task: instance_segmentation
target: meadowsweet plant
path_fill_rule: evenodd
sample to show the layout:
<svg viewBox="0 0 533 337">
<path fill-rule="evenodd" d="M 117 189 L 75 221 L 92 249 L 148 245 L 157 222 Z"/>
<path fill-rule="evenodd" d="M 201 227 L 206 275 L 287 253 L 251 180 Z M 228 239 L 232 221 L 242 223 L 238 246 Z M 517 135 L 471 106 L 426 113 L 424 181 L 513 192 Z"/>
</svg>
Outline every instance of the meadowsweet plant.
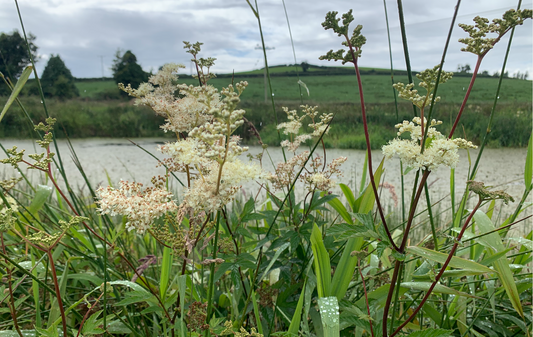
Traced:
<svg viewBox="0 0 533 337">
<path fill-rule="evenodd" d="M 409 208 L 409 216 L 399 235 L 391 236 L 391 222 L 384 217 L 381 207 L 371 164 L 370 142 L 367 131 L 363 91 L 358 68 L 358 59 L 361 55 L 361 46 L 364 39 L 361 35 L 362 27 L 358 25 L 352 35 L 348 36 L 348 25 L 354 20 L 351 11 L 342 16 L 343 20 L 341 27 L 336 12 L 329 12 L 323 25 L 326 29 L 331 29 L 346 40 L 341 43 L 348 48 L 347 54 L 343 48 L 335 53 L 331 51 L 321 58 L 331 60 L 353 63 L 357 76 L 367 143 L 370 176 L 378 211 L 381 216 L 381 224 L 377 224 L 388 236 L 376 236 L 377 230 L 373 224 L 361 218 L 361 236 L 379 240 L 377 257 L 389 251 L 395 262 L 390 273 L 390 283 L 387 290 L 388 294 L 386 300 L 377 307 L 369 302 L 363 273 L 360 274 L 363 283 L 367 313 L 365 330 L 375 337 L 373 315 L 380 316 L 380 330 L 377 334 L 385 336 L 393 336 L 401 333 L 422 309 L 428 310 L 427 300 L 432 296 L 438 286 L 442 287 L 441 279 L 448 278 L 448 285 L 453 281 L 453 277 L 445 275 L 446 267 L 451 266 L 460 270 L 460 266 L 452 262 L 461 240 L 467 229 L 473 222 L 479 223 L 486 220 L 478 213 L 483 201 L 501 199 L 506 203 L 513 199 L 503 191 L 488 192 L 484 187 L 483 183 L 468 181 L 471 191 L 479 195 L 479 200 L 473 210 L 464 214 L 462 209 L 456 214 L 459 228 L 454 238 L 455 242 L 449 251 L 442 253 L 438 251 L 424 250 L 409 246 L 409 237 L 417 207 L 423 190 L 427 191 L 426 181 L 431 171 L 442 165 L 455 168 L 459 160 L 458 149 L 477 148 L 472 142 L 459 138 L 452 138 L 469 95 L 482 59 L 491 48 L 512 28 L 523 23 L 526 18 L 531 18 L 531 10 L 510 10 L 504 14 L 503 19 L 495 19 L 491 25 L 486 18 L 475 17 L 476 26 L 460 25 L 471 37 L 459 39 L 468 46 L 461 50 L 478 54 L 478 61 L 471 83 L 450 133 L 447 137 L 438 132 L 435 127 L 443 123 L 434 119 L 428 122 L 423 110 L 441 99 L 435 94 L 438 84 L 447 82 L 453 74 L 441 71 L 442 64 L 417 74 L 420 81 L 419 86 L 426 90 L 426 95 L 421 95 L 414 88 L 414 83 L 407 84 L 399 83 L 392 85 L 398 92 L 398 96 L 409 101 L 419 110 L 420 116 L 396 125 L 398 137 L 382 148 L 386 159 L 397 155 L 403 164 L 416 171 L 413 194 Z M 421 252 L 423 257 L 441 263 L 428 282 L 423 285 L 410 281 L 413 263 L 406 263 L 408 256 L 419 257 Z M 518 314 L 523 318 L 523 311 L 518 296 L 517 288 L 513 280 L 509 280 L 509 270 L 507 265 L 503 266 L 498 265 L 496 269 L 510 302 Z M 421 298 L 410 296 L 410 303 L 407 308 L 403 307 L 400 292 L 400 287 L 420 289 L 425 292 Z M 419 336 L 448 336 L 453 332 L 431 329 Z M 463 337 L 473 326 L 467 327 L 466 318 L 468 314 L 464 311 L 461 315 L 463 321 L 458 326 Z M 432 226 L 433 246 L 434 250 L 442 245 L 436 235 L 436 230 Z M 325 266 L 318 264 L 314 266 L 318 275 Z M 485 37 L 490 33 L 496 33 L 496 38 Z M 396 315 L 406 309 L 408 315 Z M 422 320 L 417 323 L 421 330 L 424 325 Z M 318 258 L 318 250 L 314 250 L 315 258 Z M 468 215 L 465 221 L 461 221 L 463 216 Z M 434 317 L 429 315 L 435 323 Z M 526 177 L 526 181 L 532 177 Z"/>
<path fill-rule="evenodd" d="M 473 25 L 460 25 L 468 36 L 460 40 L 478 60 L 463 102 L 450 126 L 431 116 L 440 100 L 437 89 L 451 79 L 452 73 L 442 71 L 445 55 L 439 65 L 416 74 L 416 83 L 393 83 L 398 97 L 412 104 L 415 117 L 395 121 L 396 136 L 382 148 L 383 159 L 377 168 L 373 159 L 371 136 L 359 66 L 365 41 L 362 25 L 350 26 L 355 19 L 352 10 L 338 18 L 338 12 L 327 12 L 323 26 L 342 38 L 342 49 L 327 52 L 321 59 L 353 64 L 356 73 L 367 155 L 360 184 L 355 192 L 342 178 L 346 157 L 329 158 L 323 138 L 335 124 L 335 114 L 321 113 L 319 106 L 301 105 L 299 109 L 279 108 L 271 97 L 284 160 L 272 163 L 272 173 L 263 168 L 273 149 L 263 145 L 260 154 L 245 156 L 248 151 L 235 132 L 245 126 L 260 139 L 259 131 L 247 120 L 239 102 L 249 83 L 233 80 L 221 90 L 212 85 L 214 58 L 202 57 L 201 43 L 183 43 L 196 68 L 195 85 L 181 83 L 177 72 L 185 66 L 169 62 L 136 89 L 127 84 L 118 85 L 139 105 L 148 107 L 165 120 L 159 128 L 175 138 L 157 148 L 163 158 L 155 164 L 166 172 L 151 179 L 151 184 L 123 181 L 94 189 L 74 151 L 70 153 L 86 183 L 86 194 L 70 186 L 54 135 L 58 130 L 42 96 L 46 119 L 35 126 L 40 152 L 28 155 L 17 147 L 6 149 L 3 164 L 15 166 L 21 176 L 0 182 L 0 336 L 132 336 L 200 337 L 221 336 L 254 337 L 285 336 L 429 337 L 532 336 L 531 295 L 532 232 L 519 237 L 511 229 L 530 217 L 524 213 L 533 184 L 533 139 L 529 144 L 524 175 L 525 193 L 519 198 L 497 188 L 492 189 L 476 178 L 477 166 L 491 123 L 481 144 L 454 136 L 484 56 L 510 31 L 531 17 L 531 10 L 511 10 L 492 22 L 476 16 Z M 428 178 L 436 170 L 450 169 L 451 208 L 435 206 Z M 406 188 L 388 183 L 382 179 L 396 173 L 387 168 L 393 157 L 401 161 L 401 175 L 414 177 L 410 197 L 404 198 Z M 464 181 L 455 178 L 454 169 L 465 157 L 459 151 L 474 149 L 479 145 L 478 158 Z M 385 197 L 409 211 L 401 217 L 382 206 Z M 42 185 L 33 185 L 23 166 L 43 174 Z M 261 28 L 259 6 L 247 1 Z M 497 209 L 501 202 L 515 209 L 510 216 Z M 24 109 L 16 96 L 27 76 L 13 87 L 14 100 Z M 455 203 L 455 186 L 464 186 L 463 197 Z M 287 115 L 285 120 L 277 121 L 277 112 Z M 399 5 L 400 22 L 403 26 L 402 9 Z"/>
</svg>

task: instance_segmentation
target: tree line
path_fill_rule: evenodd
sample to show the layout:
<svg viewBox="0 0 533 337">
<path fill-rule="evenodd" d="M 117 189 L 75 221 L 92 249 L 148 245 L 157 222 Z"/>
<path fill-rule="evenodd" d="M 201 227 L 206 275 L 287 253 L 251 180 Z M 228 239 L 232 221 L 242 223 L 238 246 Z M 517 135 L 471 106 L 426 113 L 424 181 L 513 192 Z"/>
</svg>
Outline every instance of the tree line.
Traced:
<svg viewBox="0 0 533 337">
<path fill-rule="evenodd" d="M 17 30 L 9 34 L 0 33 L 0 76 L 4 81 L 0 80 L 0 96 L 8 96 L 11 92 L 10 88 L 14 85 L 26 66 L 30 64 L 32 58 L 36 63 L 40 58 L 37 52 L 38 48 L 35 42 L 36 38 L 31 32 L 28 36 L 28 44 Z M 59 54 L 51 54 L 40 78 L 41 88 L 45 97 L 49 98 L 53 97 L 61 99 L 67 99 L 77 97 L 80 95 L 75 83 L 75 78 L 62 59 Z M 113 71 L 113 78 L 116 83 L 130 83 L 135 89 L 141 83 L 147 81 L 150 74 L 144 71 L 141 66 L 137 63 L 137 58 L 130 50 L 123 52 L 119 51 L 116 52 L 111 70 Z M 36 82 L 27 86 L 27 93 L 31 95 L 40 95 L 39 88 Z"/>
</svg>

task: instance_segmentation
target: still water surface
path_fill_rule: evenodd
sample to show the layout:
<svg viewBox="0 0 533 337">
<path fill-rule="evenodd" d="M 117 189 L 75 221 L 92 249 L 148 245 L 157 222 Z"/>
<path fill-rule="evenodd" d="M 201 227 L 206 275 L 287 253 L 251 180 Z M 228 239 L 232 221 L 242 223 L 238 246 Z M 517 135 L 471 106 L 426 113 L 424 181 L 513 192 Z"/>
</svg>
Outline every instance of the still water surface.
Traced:
<svg viewBox="0 0 533 337">
<path fill-rule="evenodd" d="M 115 185 L 120 179 L 141 182 L 148 186 L 152 176 L 165 174 L 163 167 L 156 168 L 157 160 L 127 140 L 123 139 L 92 138 L 73 140 L 72 145 L 81 165 L 94 186 L 108 186 L 108 178 Z M 485 149 L 481 161 L 476 180 L 503 190 L 519 200 L 524 190 L 524 167 L 527 152 L 525 148 L 504 148 L 500 149 Z M 356 190 L 360 180 L 366 152 L 361 150 L 327 149 L 327 161 L 345 155 L 349 160 L 343 165 L 344 177 L 337 180 Z M 434 171 L 427 180 L 430 187 L 432 202 L 444 198 L 444 204 L 450 200 L 450 168 L 441 168 Z M 58 141 L 61 157 L 71 185 L 87 192 L 86 186 L 74 162 L 73 157 L 65 141 Z M 467 152 L 463 150 L 460 154 L 461 158 L 455 173 L 456 189 L 456 198 L 460 198 L 465 189 L 469 168 L 469 161 Z M 397 196 L 400 197 L 400 164 L 397 158 L 385 161 L 385 173 L 382 181 L 392 185 Z M 157 150 L 157 145 L 169 141 L 161 138 L 134 139 L 134 142 L 160 159 L 166 157 Z M 6 149 L 16 145 L 19 149 L 26 148 L 26 154 L 41 152 L 40 148 L 34 149 L 33 140 L 1 140 L 0 142 Z M 411 194 L 415 172 L 413 171 L 404 176 L 406 198 Z M 284 161 L 280 148 L 269 148 L 268 151 L 274 163 Z M 394 200 L 390 188 L 382 191 L 384 201 L 387 207 L 394 207 Z M 18 174 L 9 166 L 0 164 L 0 176 L 7 177 Z M 372 152 L 374 169 L 378 166 L 383 156 L 380 150 Z M 265 154 L 262 167 L 267 171 L 273 172 L 273 165 Z M 243 188 L 250 192 L 259 186 L 255 183 L 247 185 Z M 259 147 L 250 147 L 249 153 L 256 154 L 263 150 Z M 469 154 L 473 164 L 478 152 L 472 149 Z M 176 181 L 173 186 L 180 194 L 183 189 Z M 4 158 L 6 154 L 2 153 L 0 158 Z M 316 154 L 323 155 L 321 150 Z M 511 204 L 508 209 L 515 208 Z"/>
</svg>

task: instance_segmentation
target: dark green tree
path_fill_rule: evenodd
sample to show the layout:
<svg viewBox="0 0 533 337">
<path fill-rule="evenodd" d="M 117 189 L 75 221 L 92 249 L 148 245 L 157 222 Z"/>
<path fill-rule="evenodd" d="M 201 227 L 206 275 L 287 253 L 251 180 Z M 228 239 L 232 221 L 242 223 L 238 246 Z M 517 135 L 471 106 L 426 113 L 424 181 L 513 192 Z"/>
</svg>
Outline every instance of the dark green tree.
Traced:
<svg viewBox="0 0 533 337">
<path fill-rule="evenodd" d="M 137 63 L 137 59 L 135 55 L 129 50 L 122 54 L 119 49 L 115 56 L 112 68 L 113 73 L 113 77 L 116 83 L 123 83 L 126 87 L 129 83 L 133 88 L 137 88 L 142 82 L 146 82 L 148 79 L 148 73 L 144 72 L 141 66 Z M 121 92 L 122 94 L 127 96 L 126 92 Z"/>
<path fill-rule="evenodd" d="M 303 72 L 307 72 L 310 66 L 309 65 L 307 62 L 302 62 L 301 65 Z"/>
<path fill-rule="evenodd" d="M 23 38 L 16 29 L 11 34 L 1 33 L 0 36 L 0 72 L 14 84 L 26 66 L 31 63 L 30 54 Z M 37 46 L 33 43 L 36 37 L 30 33 L 28 36 L 28 40 L 30 47 L 30 52 L 36 62 L 37 59 Z M 0 95 L 9 95 L 10 91 L 4 81 L 0 79 Z"/>
<path fill-rule="evenodd" d="M 55 97 L 63 99 L 71 98 L 79 96 L 79 92 L 75 84 L 75 79 L 59 55 L 54 55 L 52 54 L 45 68 L 41 77 L 41 83 L 45 97 Z"/>
</svg>

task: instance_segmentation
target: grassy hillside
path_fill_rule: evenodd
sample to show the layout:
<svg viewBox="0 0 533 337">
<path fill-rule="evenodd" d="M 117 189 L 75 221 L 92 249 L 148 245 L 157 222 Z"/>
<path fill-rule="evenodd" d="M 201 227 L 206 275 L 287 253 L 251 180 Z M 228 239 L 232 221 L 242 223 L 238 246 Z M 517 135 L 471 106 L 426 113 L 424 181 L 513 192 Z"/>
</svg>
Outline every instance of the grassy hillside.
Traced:
<svg viewBox="0 0 533 337">
<path fill-rule="evenodd" d="M 340 103 L 359 102 L 356 79 L 355 75 L 337 75 L 335 76 L 306 76 L 301 78 L 309 90 L 309 97 L 305 88 L 301 88 L 303 103 Z M 362 75 L 365 98 L 366 103 L 394 103 L 394 96 L 390 76 L 382 75 Z M 532 81 L 513 79 L 504 79 L 500 95 L 500 103 L 524 103 L 532 101 Z M 276 102 L 299 102 L 300 90 L 297 77 L 291 76 L 272 76 L 271 81 Z M 82 97 L 96 99 L 117 97 L 118 90 L 113 81 L 100 81 L 88 82 L 84 81 L 76 83 Z M 471 78 L 465 77 L 456 77 L 439 87 L 439 95 L 444 103 L 460 103 Z M 481 77 L 476 80 L 469 102 L 473 104 L 492 102 L 499 79 L 490 77 Z M 252 77 L 236 73 L 234 81 L 246 80 L 250 83 L 242 97 L 243 101 L 264 102 L 264 80 L 262 76 Z M 218 88 L 231 84 L 231 78 L 216 78 L 209 82 Z M 197 80 L 184 76 L 180 78 L 180 82 L 190 84 L 197 84 Z M 394 82 L 407 82 L 407 76 L 394 76 Z"/>
</svg>

